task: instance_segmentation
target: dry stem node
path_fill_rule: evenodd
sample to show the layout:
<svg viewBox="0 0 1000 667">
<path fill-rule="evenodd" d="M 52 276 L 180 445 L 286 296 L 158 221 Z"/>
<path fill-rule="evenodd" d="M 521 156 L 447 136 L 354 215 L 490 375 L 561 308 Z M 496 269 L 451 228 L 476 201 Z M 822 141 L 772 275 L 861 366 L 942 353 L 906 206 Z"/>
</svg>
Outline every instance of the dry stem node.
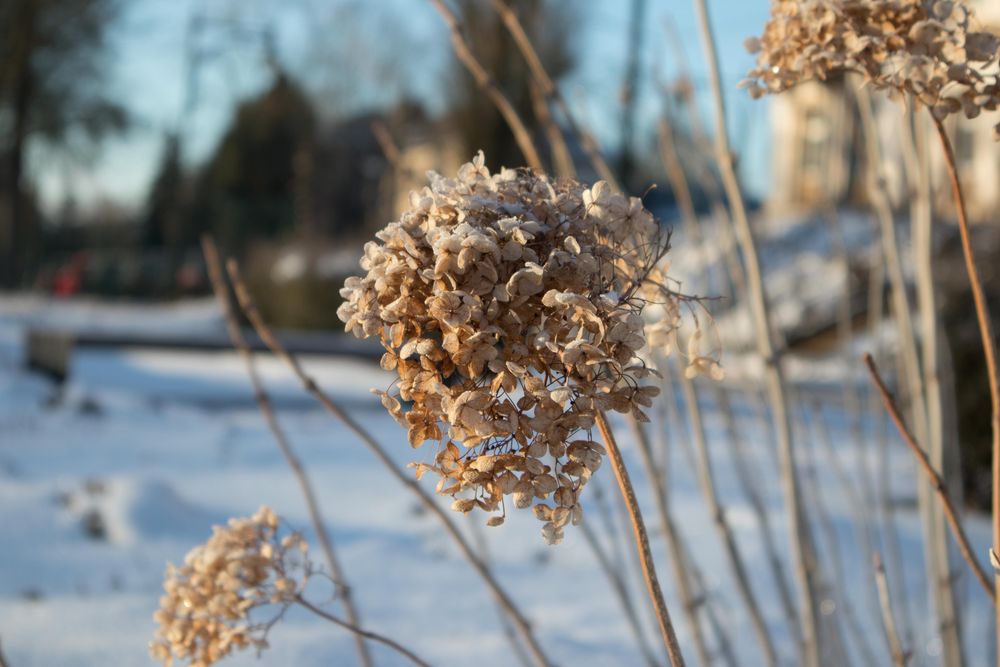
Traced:
<svg viewBox="0 0 1000 667">
<path fill-rule="evenodd" d="M 339 314 L 349 332 L 360 338 L 378 336 L 385 349 L 382 368 L 396 371 L 398 395 L 376 390 L 389 413 L 408 430 L 411 447 L 436 439 L 442 443 L 432 462 L 415 464 L 418 477 L 429 471 L 442 476 L 437 492 L 457 497 L 452 508 L 463 513 L 478 507 L 494 514 L 488 525 L 502 524 L 505 498 L 510 495 L 518 508 L 533 506 L 548 543 L 560 542 L 566 524 L 580 521 L 579 493 L 601 463 L 606 450 L 590 436 L 598 411 L 613 410 L 648 420 L 642 410 L 660 390 L 642 383 L 654 371 L 637 355 L 647 342 L 642 310 L 652 302 L 663 308 L 664 316 L 648 332 L 657 342 L 673 348 L 682 305 L 690 300 L 671 289 L 659 261 L 668 250 L 668 240 L 639 198 L 627 198 L 600 181 L 591 188 L 571 179 L 553 180 L 535 171 L 505 169 L 491 176 L 481 152 L 452 179 L 432 173 L 430 186 L 411 194 L 411 208 L 367 243 L 361 265 L 367 275 L 347 279 Z M 718 362 L 699 351 L 700 331 L 688 339 L 689 372 L 720 376 Z"/>
</svg>

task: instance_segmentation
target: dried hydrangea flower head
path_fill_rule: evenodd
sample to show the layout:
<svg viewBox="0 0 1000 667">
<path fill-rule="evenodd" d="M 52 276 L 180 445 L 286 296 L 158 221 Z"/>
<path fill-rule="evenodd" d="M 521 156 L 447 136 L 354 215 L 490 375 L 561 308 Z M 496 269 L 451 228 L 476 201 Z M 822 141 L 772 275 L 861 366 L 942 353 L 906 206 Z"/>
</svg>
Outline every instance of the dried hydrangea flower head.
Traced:
<svg viewBox="0 0 1000 667">
<path fill-rule="evenodd" d="M 976 23 L 970 9 L 961 2 L 949 0 L 775 0 L 762 36 L 746 40 L 749 51 L 758 53 L 757 66 L 743 83 L 754 97 L 783 91 L 806 79 L 824 79 L 835 73 L 849 71 L 861 73 L 868 83 L 879 89 L 906 94 L 928 107 L 938 120 L 961 111 L 970 119 L 985 111 L 994 112 L 1000 102 L 1000 69 L 997 62 L 1000 39 L 992 33 L 975 30 Z M 994 138 L 1000 138 L 1000 123 L 994 129 Z"/>
<path fill-rule="evenodd" d="M 165 594 L 153 619 L 160 625 L 150 646 L 151 655 L 169 666 L 176 659 L 185 660 L 194 667 L 206 667 L 227 656 L 235 649 L 266 647 L 265 633 L 270 624 L 254 623 L 249 616 L 254 609 L 269 605 L 288 606 L 303 587 L 308 567 L 304 560 L 307 545 L 298 533 L 290 533 L 279 539 L 279 520 L 271 509 L 263 507 L 250 518 L 231 519 L 227 526 L 216 526 L 207 542 L 188 553 L 182 567 L 168 566 L 164 581 Z"/>
<path fill-rule="evenodd" d="M 379 391 L 384 406 L 407 431 L 413 448 L 431 439 L 442 443 L 431 464 L 416 464 L 418 477 L 431 470 L 441 476 L 438 492 L 457 497 L 452 508 L 465 513 L 477 507 L 494 514 L 487 524 L 503 523 L 506 496 L 519 508 L 533 506 L 549 542 L 559 542 L 565 524 L 580 520 L 579 492 L 601 464 L 605 451 L 590 435 L 599 409 L 634 414 L 641 419 L 659 389 L 642 382 L 653 371 L 637 356 L 645 344 L 643 306 L 651 300 L 665 306 L 668 317 L 658 324 L 658 337 L 668 336 L 676 329 L 679 299 L 656 264 L 667 250 L 666 236 L 638 198 L 626 198 L 601 181 L 591 188 L 571 179 L 556 180 L 524 168 L 490 175 L 481 152 L 452 179 L 432 173 L 430 186 L 410 194 L 411 208 L 367 243 L 361 265 L 366 275 L 347 279 L 339 315 L 356 337 L 377 336 L 384 347 L 383 368 L 396 371 L 398 396 Z"/>
</svg>

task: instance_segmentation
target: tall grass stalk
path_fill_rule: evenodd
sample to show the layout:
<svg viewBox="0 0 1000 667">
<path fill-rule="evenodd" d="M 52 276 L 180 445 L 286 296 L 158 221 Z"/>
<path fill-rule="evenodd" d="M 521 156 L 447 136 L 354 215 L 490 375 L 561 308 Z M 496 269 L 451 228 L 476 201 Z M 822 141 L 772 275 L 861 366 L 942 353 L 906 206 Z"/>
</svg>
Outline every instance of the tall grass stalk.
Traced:
<svg viewBox="0 0 1000 667">
<path fill-rule="evenodd" d="M 992 508 L 993 544 L 990 554 L 990 560 L 994 567 L 993 580 L 993 600 L 1000 598 L 1000 380 L 998 376 L 996 338 L 993 329 L 991 317 L 972 248 L 966 208 L 952 145 L 942 122 L 935 117 L 933 121 L 943 150 L 958 219 L 964 259 L 973 296 L 986 364 L 991 400 L 992 456 Z M 1000 638 L 1000 613 L 995 613 L 996 636 Z M 1000 649 L 997 660 L 1000 665 Z"/>
<path fill-rule="evenodd" d="M 881 616 L 883 628 L 890 648 L 892 662 L 895 667 L 905 667 L 908 657 L 902 646 L 896 626 L 891 601 L 891 597 L 882 558 L 878 552 L 873 555 L 873 564 L 881 606 Z"/>
<path fill-rule="evenodd" d="M 819 667 L 819 622 L 816 592 L 811 571 L 808 526 L 801 503 L 801 496 L 782 365 L 772 340 L 772 325 L 763 285 L 755 237 L 750 225 L 729 146 L 726 116 L 715 42 L 705 0 L 694 0 L 710 77 L 715 115 L 715 151 L 738 240 L 745 264 L 748 294 L 753 317 L 758 351 L 766 365 L 766 383 L 772 408 L 774 428 L 777 434 L 782 483 L 787 511 L 792 554 L 799 591 L 799 608 L 806 667 Z"/>
<path fill-rule="evenodd" d="M 580 524 L 585 539 L 598 562 L 600 568 L 605 575 L 620 605 L 646 664 L 654 667 L 658 664 L 658 660 L 651 650 L 636 607 L 629 592 L 627 583 L 620 568 L 616 567 L 600 543 L 600 539 L 586 519 Z"/>
<path fill-rule="evenodd" d="M 705 630 L 698 608 L 707 602 L 703 599 L 699 602 L 696 598 L 685 564 L 684 546 L 669 509 L 669 499 L 664 477 L 658 470 L 648 438 L 636 437 L 640 452 L 652 490 L 662 532 L 666 541 L 676 587 L 700 664 L 706 667 L 711 666 L 711 655 L 708 648 Z"/>
<path fill-rule="evenodd" d="M 352 592 L 336 554 L 332 539 L 327 531 L 311 481 L 279 422 L 268 394 L 258 373 L 253 355 L 242 332 L 224 276 L 217 247 L 211 237 L 203 236 L 202 249 L 215 298 L 222 310 L 230 340 L 244 363 L 259 409 L 282 455 L 292 472 L 302 492 L 313 529 L 319 543 L 329 570 L 329 575 L 336 587 L 343 604 L 347 622 L 355 630 L 353 635 L 359 660 L 364 667 L 372 667 L 373 662 L 362 632 L 357 631 L 360 621 L 360 616 L 355 605 Z"/>
<path fill-rule="evenodd" d="M 695 447 L 699 485 L 711 519 L 723 544 L 725 556 L 735 583 L 738 596 L 745 607 L 753 625 L 759 646 L 766 663 L 770 665 L 777 665 L 777 655 L 760 606 L 750 584 L 745 563 L 719 497 L 696 388 L 693 381 L 679 373 L 682 392 L 688 411 L 688 421 Z"/>
<path fill-rule="evenodd" d="M 485 69 L 472 52 L 468 43 L 462 35 L 460 22 L 454 13 L 443 0 L 429 0 L 442 17 L 449 28 L 453 49 L 456 55 L 473 77 L 482 92 L 490 98 L 509 126 L 528 166 L 543 170 L 542 162 L 528 130 L 513 105 L 490 74 Z"/>
<path fill-rule="evenodd" d="M 953 386 L 942 386 L 951 376 L 946 368 L 942 326 L 938 314 L 934 277 L 930 167 L 928 157 L 926 129 L 921 115 L 907 112 L 905 122 L 900 125 L 906 171 L 910 185 L 910 209 L 913 243 L 913 257 L 920 336 L 920 349 L 927 414 L 927 453 L 932 464 L 947 482 L 955 500 L 961 503 L 961 486 L 957 431 L 954 413 L 946 414 L 945 389 L 953 392 Z M 944 656 L 947 663 L 958 665 L 965 663 L 961 640 L 962 632 L 959 613 L 960 602 L 953 575 L 955 565 L 943 512 L 936 503 L 931 509 L 931 524 L 934 530 L 931 547 L 935 550 L 936 586 L 940 587 L 938 614 L 945 639 Z M 952 424 L 947 436 L 953 447 L 946 450 L 946 424 Z"/>
<path fill-rule="evenodd" d="M 685 663 L 658 580 L 645 526 L 634 490 L 620 450 L 604 414 L 598 411 L 596 424 L 605 443 L 617 483 L 628 508 L 637 549 L 640 556 L 643 574 L 649 595 L 653 603 L 656 617 L 672 667 L 682 667 Z"/>
<path fill-rule="evenodd" d="M 600 178 L 608 182 L 616 190 L 622 191 L 617 179 L 604 158 L 601 150 L 591 135 L 581 128 L 565 99 L 547 72 L 536 50 L 516 14 L 504 0 L 492 0 L 493 6 L 510 34 L 528 66 L 535 83 L 546 100 L 553 103 L 562 115 L 570 130 L 577 140 Z"/>
<path fill-rule="evenodd" d="M 919 463 L 919 467 L 929 480 L 943 507 L 948 523 L 959 546 L 960 551 L 971 569 L 976 579 L 983 588 L 995 607 L 997 599 L 992 583 L 986 571 L 976 558 L 966 534 L 958 518 L 958 514 L 947 492 L 945 482 L 931 464 L 926 454 L 916 441 L 900 412 L 892 395 L 886 387 L 870 354 L 865 354 L 864 360 L 873 383 L 877 389 L 886 411 L 892 420 L 904 442 Z"/>
<path fill-rule="evenodd" d="M 899 346 L 899 353 L 914 432 L 918 442 L 932 442 L 927 396 L 913 329 L 913 320 L 900 255 L 900 249 L 885 183 L 884 166 L 870 95 L 866 87 L 862 85 L 856 87 L 855 97 L 861 119 L 861 127 L 866 153 L 872 176 L 870 195 L 879 226 L 889 280 L 892 309 Z M 924 539 L 924 549 L 930 598 L 940 631 L 943 649 L 951 664 L 959 665 L 963 663 L 961 642 L 955 609 L 954 589 L 947 559 L 942 522 L 937 519 L 933 501 L 933 490 L 925 481 L 918 481 L 918 499 Z M 928 449 L 928 455 L 935 455 L 934 449 Z"/>
</svg>

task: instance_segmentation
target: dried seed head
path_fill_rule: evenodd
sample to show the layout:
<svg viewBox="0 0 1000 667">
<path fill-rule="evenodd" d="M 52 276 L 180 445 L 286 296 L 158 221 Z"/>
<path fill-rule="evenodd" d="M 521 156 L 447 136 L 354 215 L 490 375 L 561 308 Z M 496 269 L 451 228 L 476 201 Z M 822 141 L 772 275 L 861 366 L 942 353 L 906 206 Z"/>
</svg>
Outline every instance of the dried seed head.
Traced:
<svg viewBox="0 0 1000 667">
<path fill-rule="evenodd" d="M 970 119 L 985 111 L 994 112 L 1000 104 L 1000 73 L 997 66 L 1000 38 L 989 32 L 975 31 L 976 20 L 965 3 L 935 0 L 775 0 L 762 36 L 747 41 L 748 50 L 758 53 L 757 66 L 743 83 L 754 97 L 780 92 L 808 79 L 824 80 L 833 74 L 848 71 L 861 73 L 872 87 L 910 96 L 928 108 L 938 120 L 961 111 Z M 994 133 L 1000 134 L 1000 123 Z"/>
<path fill-rule="evenodd" d="M 445 443 L 430 465 L 418 465 L 418 475 L 431 469 L 443 477 L 437 491 L 446 495 L 470 490 L 482 508 L 498 508 L 509 494 L 517 507 L 526 507 L 557 490 L 557 474 L 572 488 L 560 497 L 573 499 L 601 463 L 602 451 L 590 449 L 577 463 L 566 458 L 566 445 L 577 433 L 592 430 L 598 410 L 640 413 L 654 391 L 642 384 L 651 371 L 638 354 L 646 344 L 644 305 L 656 302 L 663 313 L 652 334 L 658 341 L 671 340 L 680 320 L 679 295 L 671 291 L 662 263 L 668 238 L 639 199 L 623 196 L 601 181 L 590 187 L 569 179 L 556 180 L 524 168 L 489 174 L 481 152 L 452 179 L 432 173 L 430 186 L 410 194 L 411 207 L 367 244 L 361 266 L 366 275 L 349 278 L 341 292 L 345 300 L 338 312 L 348 331 L 359 337 L 377 336 L 386 350 L 381 366 L 398 373 L 398 397 L 380 394 L 384 406 L 406 429 L 414 448 L 431 439 Z M 462 512 L 473 509 L 466 495 L 452 506 Z"/>
<path fill-rule="evenodd" d="M 175 658 L 187 660 L 193 665 L 209 665 L 227 656 L 235 649 L 266 647 L 266 624 L 251 623 L 250 612 L 259 606 L 289 604 L 303 587 L 307 564 L 302 555 L 306 550 L 306 543 L 297 532 L 278 538 L 278 518 L 270 508 L 263 507 L 251 518 L 231 519 L 227 526 L 216 526 L 207 542 L 188 553 L 182 567 L 168 565 L 164 581 L 165 594 L 154 617 L 159 626 L 150 645 L 150 655 L 169 666 Z"/>
</svg>

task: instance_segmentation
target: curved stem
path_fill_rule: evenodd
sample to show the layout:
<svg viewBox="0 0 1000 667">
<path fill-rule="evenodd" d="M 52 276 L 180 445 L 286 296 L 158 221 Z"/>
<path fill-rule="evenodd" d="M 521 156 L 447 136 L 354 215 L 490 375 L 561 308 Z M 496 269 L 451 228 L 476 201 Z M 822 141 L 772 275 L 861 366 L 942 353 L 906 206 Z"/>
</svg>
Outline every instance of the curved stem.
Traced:
<svg viewBox="0 0 1000 667">
<path fill-rule="evenodd" d="M 295 598 L 296 603 L 323 618 L 350 631 L 354 634 L 388 646 L 407 658 L 413 663 L 421 667 L 430 667 L 430 665 L 415 654 L 392 639 L 371 631 L 366 630 L 333 615 L 308 601 L 299 594 Z"/>
<path fill-rule="evenodd" d="M 968 539 L 958 519 L 957 513 L 946 489 L 945 482 L 934 468 L 905 423 L 891 394 L 886 387 L 870 354 L 865 354 L 864 360 L 874 384 L 881 397 L 885 408 L 905 443 L 910 449 L 941 501 L 946 518 L 957 542 L 961 553 L 971 568 L 977 580 L 981 584 L 995 606 L 997 598 L 985 571 L 976 559 Z"/>
<path fill-rule="evenodd" d="M 761 272 L 755 235 L 750 225 L 729 145 L 725 106 L 715 41 L 705 0 L 694 0 L 710 77 L 715 114 L 715 153 L 737 238 L 745 261 L 747 294 L 754 323 L 756 345 L 766 367 L 766 384 L 772 409 L 772 419 L 778 443 L 783 491 L 787 509 L 788 531 L 799 592 L 799 607 L 805 663 L 806 667 L 818 667 L 820 663 L 819 638 L 820 619 L 813 570 L 811 539 L 802 503 L 789 411 L 789 403 L 781 360 L 775 349 L 772 325 Z"/>
<path fill-rule="evenodd" d="M 944 153 L 957 213 L 964 258 L 973 296 L 984 353 L 989 383 L 991 402 L 992 451 L 992 505 L 993 535 L 992 560 L 997 561 L 1000 553 L 1000 382 L 998 378 L 996 342 L 988 306 L 973 253 L 965 204 L 957 169 L 953 148 L 941 120 L 933 119 Z M 1000 569 L 994 571 L 994 601 L 1000 597 Z M 996 634 L 1000 637 L 1000 613 L 996 613 Z"/>
<path fill-rule="evenodd" d="M 543 169 L 542 162 L 529 132 L 513 105 L 491 76 L 473 54 L 462 34 L 458 18 L 443 0 L 429 0 L 441 15 L 449 29 L 454 52 L 476 81 L 479 87 L 492 101 L 509 126 L 528 166 L 537 169 Z"/>
<path fill-rule="evenodd" d="M 529 650 L 537 667 L 550 667 L 551 663 L 546 656 L 526 617 L 522 614 L 513 599 L 501 585 L 488 566 L 478 555 L 447 512 L 410 476 L 403 471 L 389 455 L 383 446 L 358 422 L 317 385 L 314 379 L 306 373 L 296 358 L 283 346 L 263 319 L 242 277 L 237 263 L 230 259 L 227 263 L 227 270 L 242 310 L 261 339 L 273 354 L 291 370 L 302 386 L 326 411 L 339 420 L 356 435 L 386 468 L 394 478 L 416 495 L 421 504 L 432 514 L 438 518 L 463 555 L 487 586 L 498 603 L 509 616 Z"/>
<path fill-rule="evenodd" d="M 694 641 L 696 651 L 700 664 L 704 667 L 709 667 L 712 662 L 699 612 L 699 604 L 705 604 L 705 599 L 698 601 L 692 589 L 685 567 L 684 549 L 669 510 L 667 489 L 663 476 L 659 474 L 653 456 L 650 444 L 641 424 L 636 421 L 633 424 L 639 449 L 652 489 L 658 512 L 662 530 L 667 543 L 677 591 Z"/>
<path fill-rule="evenodd" d="M 492 5 L 500 17 L 529 68 L 534 82 L 546 100 L 553 102 L 560 112 L 600 178 L 612 185 L 614 189 L 622 191 L 617 180 L 605 160 L 598 145 L 590 134 L 582 130 L 558 88 L 547 73 L 537 52 L 516 14 L 504 0 L 493 0 Z"/>
<path fill-rule="evenodd" d="M 203 236 L 202 241 L 203 252 L 214 294 L 222 309 L 230 339 L 243 361 L 253 389 L 255 399 L 268 427 L 284 458 L 300 486 L 314 532 L 319 542 L 333 581 L 342 600 L 348 622 L 355 626 L 361 623 L 351 590 L 335 552 L 332 541 L 326 529 L 311 481 L 280 424 L 258 373 L 253 355 L 241 330 L 223 275 L 217 247 L 211 237 Z M 361 664 L 365 667 L 372 667 L 373 661 L 362 636 L 355 635 L 356 648 Z"/>
<path fill-rule="evenodd" d="M 719 498 L 698 397 L 693 381 L 682 374 L 679 380 L 688 412 L 688 420 L 695 445 L 698 482 L 708 511 L 722 543 L 727 562 L 732 573 L 738 595 L 746 608 L 752 624 L 766 664 L 777 665 L 777 656 L 761 608 L 751 587 L 745 563 L 726 515 L 725 508 Z"/>
<path fill-rule="evenodd" d="M 599 411 L 596 418 L 596 424 L 605 442 L 619 488 L 628 508 L 637 548 L 640 558 L 644 577 L 672 667 L 683 667 L 685 663 L 656 574 L 648 537 L 635 492 L 616 441 L 603 413 Z"/>
</svg>

